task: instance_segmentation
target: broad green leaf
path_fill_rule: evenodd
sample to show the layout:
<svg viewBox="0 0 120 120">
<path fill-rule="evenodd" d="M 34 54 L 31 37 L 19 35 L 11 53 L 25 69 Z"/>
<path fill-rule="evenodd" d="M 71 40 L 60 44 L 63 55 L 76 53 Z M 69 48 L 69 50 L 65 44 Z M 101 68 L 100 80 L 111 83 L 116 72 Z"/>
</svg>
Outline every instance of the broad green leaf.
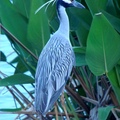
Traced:
<svg viewBox="0 0 120 120">
<path fill-rule="evenodd" d="M 87 65 L 86 61 L 85 60 L 85 54 L 79 53 L 75 53 L 75 56 L 76 62 L 75 66 L 83 66 Z"/>
<path fill-rule="evenodd" d="M 80 47 L 74 46 L 73 48 L 74 52 L 79 53 L 85 54 L 86 50 L 86 48 L 84 47 Z"/>
<path fill-rule="evenodd" d="M 23 73 L 29 70 L 27 68 L 23 63 L 19 58 L 19 60 L 16 67 L 14 74 L 21 73 Z"/>
<path fill-rule="evenodd" d="M 43 0 L 35 0 L 37 1 L 32 1 L 31 6 L 30 17 L 28 26 L 27 39 L 30 41 L 28 41 L 31 45 L 32 47 L 30 48 L 34 48 L 34 54 L 36 50 L 39 54 L 46 43 L 49 39 L 50 35 L 50 33 L 49 29 L 47 16 L 44 8 L 43 8 L 35 14 L 35 12 L 40 6 L 44 4 Z"/>
<path fill-rule="evenodd" d="M 117 64 L 115 67 L 115 71 L 117 76 L 117 80 L 120 87 L 120 66 Z"/>
<path fill-rule="evenodd" d="M 23 74 L 16 74 L 5 78 L 1 80 L 0 81 L 0 87 L 3 86 L 10 86 L 20 84 L 25 84 L 34 83 L 34 79 L 27 75 Z"/>
<path fill-rule="evenodd" d="M 117 14 L 116 8 L 114 2 L 114 0 L 108 0 L 106 10 L 108 13 L 112 13 L 111 14 L 116 16 Z M 115 1 L 116 1 L 117 0 L 115 0 Z"/>
<path fill-rule="evenodd" d="M 106 8 L 107 1 L 109 0 L 96 0 L 98 1 L 94 0 L 85 0 L 87 5 L 88 5 L 90 11 L 93 16 L 94 16 L 95 13 L 102 12 L 100 11 Z"/>
<path fill-rule="evenodd" d="M 83 66 L 87 64 L 85 60 L 85 48 L 83 47 L 73 47 L 74 52 L 75 54 L 76 64 L 74 65 L 79 66 Z"/>
<path fill-rule="evenodd" d="M 8 0 L 0 0 L 0 18 L 2 23 L 12 34 L 26 46 L 29 48 L 30 48 L 28 42 L 26 41 L 27 25 L 28 20 L 20 14 L 18 12 L 15 8 L 14 4 L 10 4 L 12 3 Z"/>
<path fill-rule="evenodd" d="M 35 70 L 30 66 L 36 67 L 37 63 L 37 60 L 32 59 L 30 55 L 27 57 L 23 57 L 20 55 L 19 55 L 21 62 L 22 60 L 23 65 L 26 65 L 23 67 L 25 67 L 29 70 L 27 71 L 30 71 L 33 77 L 35 76 Z M 24 69 L 25 69 L 26 68 L 24 68 Z"/>
<path fill-rule="evenodd" d="M 117 68 L 116 67 L 110 71 L 107 75 L 111 84 L 116 96 L 119 103 L 120 105 L 120 83 L 119 78 L 117 74 Z"/>
<path fill-rule="evenodd" d="M 49 23 L 49 24 L 52 29 L 51 33 L 55 32 L 58 28 L 59 26 L 59 20 L 57 16 L 56 8 L 56 4 L 52 5 L 54 4 L 50 4 L 46 10 L 47 15 Z M 49 0 L 44 0 L 46 2 Z"/>
<path fill-rule="evenodd" d="M 57 30 L 59 26 L 59 21 L 57 17 L 54 17 L 53 19 L 49 21 L 49 23 L 53 31 L 53 32 L 57 31 Z"/>
<path fill-rule="evenodd" d="M 104 11 L 102 11 L 103 13 L 106 17 L 116 30 L 120 33 L 120 18 L 118 18 Z"/>
<path fill-rule="evenodd" d="M 114 106 L 108 106 L 106 107 L 100 107 L 98 110 L 98 120 L 107 120 L 108 117 L 110 112 L 113 107 Z"/>
<path fill-rule="evenodd" d="M 73 13 L 72 14 L 73 10 L 73 8 L 71 11 L 71 8 L 67 8 L 69 9 L 66 9 L 69 19 L 70 25 L 70 30 L 73 31 L 74 31 L 78 29 L 79 21 L 79 17 L 77 16 Z M 80 9 L 80 11 L 81 11 L 81 10 Z M 73 23 L 73 21 L 74 21 L 74 22 Z"/>
<path fill-rule="evenodd" d="M 0 3 L 0 18 L 2 23 L 5 28 L 6 26 L 6 29 L 16 37 L 23 45 L 21 46 L 21 45 L 15 42 L 13 38 L 14 37 L 12 37 L 6 33 L 5 33 L 8 37 L 10 41 L 14 47 L 16 51 L 22 58 L 26 60 L 27 57 L 28 59 L 29 54 L 26 50 L 22 47 L 23 46 L 32 51 L 33 53 L 34 49 L 31 45 L 33 44 L 27 41 L 27 32 L 28 22 L 28 18 L 23 15 L 22 14 L 22 13 L 20 13 L 19 9 L 17 9 L 15 2 L 15 0 L 13 5 L 9 0 L 3 1 L 5 0 L 1 0 Z M 36 66 L 34 62 L 35 60 L 31 60 L 32 59 L 32 57 L 29 57 L 29 61 L 30 59 L 32 64 L 34 64 Z M 23 2 L 23 1 L 19 1 L 19 4 L 21 5 Z M 28 2 L 24 2 L 25 7 L 26 6 L 29 4 L 25 5 Z M 34 75 L 34 71 L 30 71 L 32 72 L 30 73 Z M 27 61 L 23 63 L 25 63 L 26 65 L 24 66 L 27 66 Z M 23 12 L 25 10 L 21 11 Z M 26 10 L 25 13 L 26 15 Z M 20 3 L 21 2 L 21 4 Z"/>
<path fill-rule="evenodd" d="M 30 9 L 31 5 L 31 1 L 33 0 L 13 0 L 13 3 L 15 7 L 19 14 L 23 15 L 25 18 L 29 19 Z"/>
<path fill-rule="evenodd" d="M 120 1 L 118 0 L 114 0 L 115 5 L 116 9 L 117 15 L 118 16 L 120 17 L 120 13 L 119 15 L 120 9 Z"/>
<path fill-rule="evenodd" d="M 120 58 L 120 37 L 117 32 L 116 32 L 112 26 L 102 13 L 99 13 L 94 16 L 94 18 L 91 27 L 88 37 L 87 43 L 86 54 L 86 61 L 91 71 L 96 75 L 103 75 L 101 74 L 107 73 L 115 66 Z"/>
<path fill-rule="evenodd" d="M 87 9 L 81 9 L 75 8 L 77 9 L 73 8 L 75 9 L 71 8 L 70 10 L 72 14 L 74 14 L 78 19 L 80 24 L 81 23 L 86 29 L 87 30 L 91 29 L 90 28 L 91 23 L 92 21 L 92 17 L 90 13 Z M 73 22 L 72 20 L 71 22 Z"/>
<path fill-rule="evenodd" d="M 11 64 L 16 63 L 18 63 L 19 59 L 19 56 L 16 57 L 10 62 Z"/>
<path fill-rule="evenodd" d="M 0 61 L 6 61 L 6 57 L 4 53 L 1 51 L 0 52 Z"/>
<path fill-rule="evenodd" d="M 80 46 L 86 46 L 86 42 L 87 38 L 91 23 L 92 19 L 90 12 L 86 9 L 81 9 L 75 8 L 77 9 L 70 8 L 68 12 L 69 14 L 70 23 L 71 27 L 72 28 L 70 29 L 75 31 L 77 36 L 76 36 L 78 39 Z"/>
</svg>

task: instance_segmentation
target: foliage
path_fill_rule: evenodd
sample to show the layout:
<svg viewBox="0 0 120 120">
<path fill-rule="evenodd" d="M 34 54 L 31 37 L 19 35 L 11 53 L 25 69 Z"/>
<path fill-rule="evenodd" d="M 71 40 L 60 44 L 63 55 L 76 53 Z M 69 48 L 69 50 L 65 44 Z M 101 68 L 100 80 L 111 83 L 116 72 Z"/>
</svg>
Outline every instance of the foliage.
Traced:
<svg viewBox="0 0 120 120">
<path fill-rule="evenodd" d="M 118 118 L 119 114 L 120 113 L 115 110 L 119 111 L 120 97 L 120 51 L 119 47 L 120 43 L 120 1 L 118 0 L 82 0 L 83 5 L 87 8 L 83 9 L 71 8 L 66 9 L 70 20 L 70 36 L 76 58 L 76 68 L 73 68 L 72 74 L 72 80 L 69 80 L 66 86 L 66 90 L 64 93 L 65 101 L 65 105 L 61 101 L 59 98 L 53 110 L 53 107 L 50 112 L 47 117 L 59 119 L 63 116 L 70 117 L 71 120 L 84 120 L 87 118 L 90 120 L 95 120 L 100 119 L 104 120 L 109 119 L 107 120 Z M 29 95 L 31 96 L 32 101 L 28 100 L 17 88 L 15 85 L 19 84 L 23 87 L 23 83 L 28 83 L 32 84 L 34 90 L 33 80 L 38 57 L 42 49 L 46 43 L 49 38 L 51 34 L 57 30 L 59 24 L 55 8 L 55 5 L 50 5 L 45 13 L 45 8 L 43 8 L 35 15 L 35 11 L 43 4 L 48 0 L 12 0 L 12 4 L 9 0 L 0 0 L 0 18 L 1 24 L 2 34 L 6 34 L 14 49 L 18 55 L 10 64 L 17 63 L 16 69 L 13 75 L 9 77 L 5 78 L 0 81 L 0 86 L 7 86 L 7 88 L 21 107 L 16 109 L 16 113 L 20 114 L 27 114 L 26 116 L 32 119 L 36 119 L 38 117 L 33 115 L 27 115 L 31 113 L 26 111 L 22 112 L 21 109 L 25 110 L 31 107 L 33 104 L 34 99 L 32 91 L 27 90 Z M 1 61 L 7 61 L 4 53 L 1 53 L 2 56 Z M 31 72 L 31 76 L 26 76 L 24 73 L 27 71 Z M 63 114 L 56 112 L 63 112 L 66 108 L 68 115 L 63 113 Z M 1 109 L 2 112 L 6 109 Z M 103 110 L 105 118 L 103 117 Z M 17 92 L 17 94 L 14 93 Z"/>
</svg>

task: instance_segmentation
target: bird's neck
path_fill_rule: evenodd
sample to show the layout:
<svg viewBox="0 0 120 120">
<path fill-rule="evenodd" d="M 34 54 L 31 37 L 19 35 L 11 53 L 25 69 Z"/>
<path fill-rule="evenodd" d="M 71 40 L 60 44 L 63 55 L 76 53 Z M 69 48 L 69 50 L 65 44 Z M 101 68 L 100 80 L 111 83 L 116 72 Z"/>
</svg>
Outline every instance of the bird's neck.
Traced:
<svg viewBox="0 0 120 120">
<path fill-rule="evenodd" d="M 60 23 L 58 30 L 58 32 L 62 34 L 68 39 L 69 39 L 69 21 L 65 8 L 62 6 L 58 6 L 57 10 L 58 14 L 58 16 Z"/>
</svg>

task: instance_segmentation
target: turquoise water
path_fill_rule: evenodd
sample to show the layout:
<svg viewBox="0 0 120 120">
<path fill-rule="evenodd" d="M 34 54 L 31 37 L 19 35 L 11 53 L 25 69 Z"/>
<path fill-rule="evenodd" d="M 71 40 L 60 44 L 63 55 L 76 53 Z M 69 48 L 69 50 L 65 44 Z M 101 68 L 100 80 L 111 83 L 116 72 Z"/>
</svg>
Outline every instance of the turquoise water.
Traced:
<svg viewBox="0 0 120 120">
<path fill-rule="evenodd" d="M 15 107 L 13 101 L 13 99 L 11 95 L 5 87 L 0 87 L 0 109 L 3 108 L 11 108 Z M 16 55 L 13 49 L 12 49 L 10 44 L 6 37 L 7 36 L 1 35 L 0 36 L 0 51 L 3 51 L 7 57 L 7 61 L 10 62 Z M 3 78 L 4 78 L 4 75 L 2 74 L 5 74 L 5 76 L 9 76 L 13 74 L 14 70 L 14 68 L 9 65 L 5 62 L 1 62 L 0 60 L 0 77 Z M 16 116 L 17 115 L 9 114 L 0 114 L 0 120 L 14 120 L 14 119 Z"/>
<path fill-rule="evenodd" d="M 9 92 L 5 87 L 0 87 L 0 109 L 5 108 L 16 108 L 13 97 L 12 96 Z M 9 41 L 7 40 L 6 36 L 2 35 L 0 35 L 0 51 L 3 51 L 7 57 L 7 61 L 9 62 L 14 59 L 17 55 L 12 48 Z M 5 76 L 9 76 L 13 74 L 15 69 L 5 62 L 1 62 L 0 60 L 0 78 L 4 78 Z M 0 120 L 15 120 L 18 115 L 14 114 L 1 114 L 0 112 Z M 29 98 L 29 96 L 23 88 L 19 86 L 16 87 L 19 88 L 20 91 L 28 98 Z M 28 90 L 33 90 L 33 87 L 30 85 L 26 85 L 24 86 L 30 89 Z M 17 105 L 17 107 L 21 107 L 19 106 Z"/>
</svg>

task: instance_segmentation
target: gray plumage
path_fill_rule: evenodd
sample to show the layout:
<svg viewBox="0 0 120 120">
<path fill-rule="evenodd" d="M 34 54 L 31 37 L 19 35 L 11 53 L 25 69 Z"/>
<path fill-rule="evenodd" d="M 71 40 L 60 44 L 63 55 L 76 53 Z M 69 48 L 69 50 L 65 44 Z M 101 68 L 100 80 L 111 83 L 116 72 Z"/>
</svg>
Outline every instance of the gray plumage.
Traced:
<svg viewBox="0 0 120 120">
<path fill-rule="evenodd" d="M 35 107 L 37 111 L 45 115 L 48 111 L 53 105 L 54 103 L 58 98 L 64 87 L 72 69 L 74 61 L 74 55 L 71 44 L 68 41 L 68 40 L 63 37 L 56 34 L 53 35 L 53 36 L 48 42 L 44 48 L 39 58 L 39 60 L 36 75 L 36 84 L 37 98 L 35 102 L 37 103 Z"/>
<path fill-rule="evenodd" d="M 36 87 L 35 88 L 35 108 L 38 113 L 44 115 L 48 114 L 47 113 L 52 107 L 64 89 L 66 83 L 69 77 L 73 66 L 75 62 L 75 58 L 71 43 L 70 44 L 69 35 L 69 22 L 68 17 L 65 10 L 65 6 L 61 4 L 62 0 L 58 0 L 57 11 L 59 13 L 58 16 L 60 21 L 60 25 L 58 29 L 49 40 L 43 49 L 40 55 L 38 62 L 35 78 Z"/>
</svg>

